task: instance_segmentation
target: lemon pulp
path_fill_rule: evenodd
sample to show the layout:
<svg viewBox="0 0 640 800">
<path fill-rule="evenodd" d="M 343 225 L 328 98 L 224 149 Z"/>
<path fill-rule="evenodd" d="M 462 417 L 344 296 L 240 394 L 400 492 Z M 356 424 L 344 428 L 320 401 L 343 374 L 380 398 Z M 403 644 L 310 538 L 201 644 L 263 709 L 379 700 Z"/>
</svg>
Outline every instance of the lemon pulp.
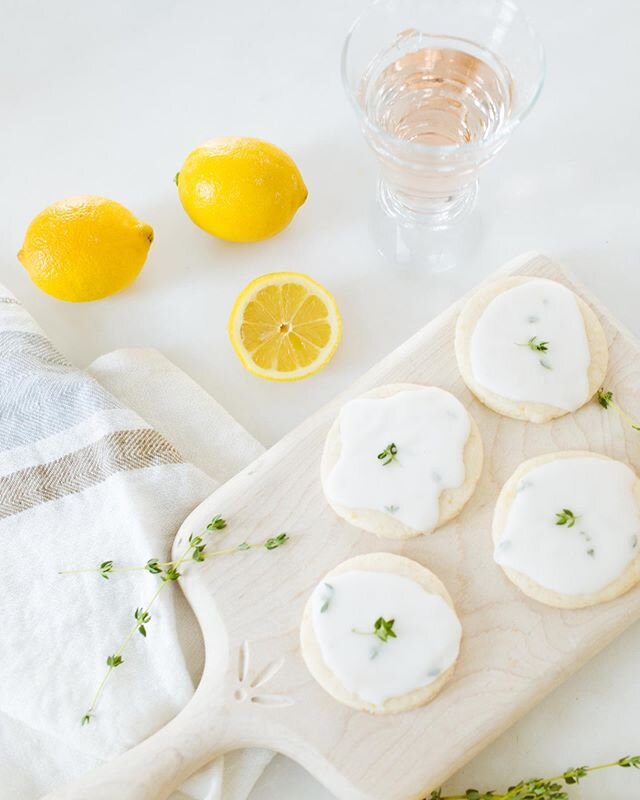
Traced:
<svg viewBox="0 0 640 800">
<path fill-rule="evenodd" d="M 254 374 L 268 379 L 286 381 L 307 377 L 322 368 L 333 355 L 341 336 L 341 321 L 335 300 L 325 288 L 307 276 L 297 273 L 273 273 L 256 279 L 241 292 L 234 305 L 229 322 L 229 334 L 235 351 L 246 368 Z"/>
</svg>

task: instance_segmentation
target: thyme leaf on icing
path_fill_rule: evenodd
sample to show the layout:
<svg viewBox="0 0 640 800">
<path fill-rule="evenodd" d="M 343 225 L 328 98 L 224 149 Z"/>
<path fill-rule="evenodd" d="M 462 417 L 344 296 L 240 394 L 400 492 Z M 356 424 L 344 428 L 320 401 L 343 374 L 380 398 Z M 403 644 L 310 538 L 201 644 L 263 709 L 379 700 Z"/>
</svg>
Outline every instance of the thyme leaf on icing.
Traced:
<svg viewBox="0 0 640 800">
<path fill-rule="evenodd" d="M 328 590 L 327 594 L 324 599 L 320 608 L 320 614 L 325 613 L 329 609 L 331 602 L 333 598 L 334 586 L 326 582 L 322 585 Z"/>
<path fill-rule="evenodd" d="M 556 520 L 555 524 L 560 526 L 565 525 L 569 528 L 573 527 L 579 518 L 579 516 L 576 516 L 573 511 L 567 508 L 563 508 L 561 512 L 556 512 Z"/>
<path fill-rule="evenodd" d="M 528 342 L 516 343 L 519 346 L 523 347 L 527 347 L 531 350 L 535 352 L 547 352 L 549 343 L 548 341 L 539 341 L 537 336 L 533 336 L 526 341 Z"/>
<path fill-rule="evenodd" d="M 399 506 L 395 505 L 385 505 L 384 507 L 385 511 L 389 514 L 394 514 L 399 510 Z"/>
<path fill-rule="evenodd" d="M 395 623 L 395 619 L 386 620 L 382 617 L 380 617 L 374 622 L 373 630 L 367 631 L 363 631 L 356 629 L 352 629 L 352 632 L 361 635 L 369 635 L 376 636 L 381 641 L 386 643 L 391 638 L 397 638 L 397 635 L 393 629 Z"/>
<path fill-rule="evenodd" d="M 630 415 L 619 406 L 613 399 L 613 393 L 602 388 L 600 388 L 596 394 L 596 399 L 600 406 L 606 410 L 610 408 L 614 410 L 633 430 L 640 431 L 640 425 L 632 419 Z"/>
<path fill-rule="evenodd" d="M 389 620 L 379 617 L 374 624 L 374 633 L 382 642 L 386 642 L 390 638 L 397 638 L 397 636 L 393 629 L 395 621 L 394 619 Z"/>
<path fill-rule="evenodd" d="M 396 457 L 398 451 L 395 443 L 390 443 L 377 455 L 377 459 L 383 462 L 382 465 L 385 466 L 391 463 Z"/>
<path fill-rule="evenodd" d="M 510 787 L 504 792 L 489 791 L 485 792 L 474 789 L 468 789 L 463 794 L 449 795 L 443 795 L 441 789 L 432 790 L 425 800 L 569 800 L 569 795 L 564 786 L 574 786 L 591 773 L 602 770 L 616 767 L 640 769 L 640 755 L 625 756 L 613 762 L 601 764 L 594 766 L 581 766 L 568 769 L 563 773 L 550 778 L 536 778 L 521 781 Z"/>
</svg>

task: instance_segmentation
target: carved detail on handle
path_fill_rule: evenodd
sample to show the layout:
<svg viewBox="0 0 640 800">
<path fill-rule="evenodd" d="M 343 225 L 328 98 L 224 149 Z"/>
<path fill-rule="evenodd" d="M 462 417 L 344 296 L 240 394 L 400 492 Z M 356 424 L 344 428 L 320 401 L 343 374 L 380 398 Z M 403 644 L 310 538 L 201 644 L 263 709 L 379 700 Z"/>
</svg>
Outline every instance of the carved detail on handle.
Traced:
<svg viewBox="0 0 640 800">
<path fill-rule="evenodd" d="M 238 649 L 238 684 L 233 694 L 234 699 L 239 703 L 250 702 L 258 706 L 275 708 L 280 707 L 287 707 L 293 705 L 295 701 L 291 697 L 277 694 L 265 693 L 256 690 L 269 683 L 272 679 L 281 669 L 286 661 L 284 655 L 270 661 L 256 672 L 252 678 L 251 657 L 251 643 L 245 640 Z"/>
</svg>

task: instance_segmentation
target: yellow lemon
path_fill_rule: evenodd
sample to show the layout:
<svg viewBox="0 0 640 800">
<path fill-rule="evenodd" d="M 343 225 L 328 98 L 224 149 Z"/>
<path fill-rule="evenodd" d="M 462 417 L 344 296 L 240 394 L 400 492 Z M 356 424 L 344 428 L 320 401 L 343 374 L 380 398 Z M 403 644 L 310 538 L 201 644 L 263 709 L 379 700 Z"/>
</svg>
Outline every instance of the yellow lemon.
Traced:
<svg viewBox="0 0 640 800">
<path fill-rule="evenodd" d="M 327 290 L 315 281 L 303 274 L 288 272 L 266 274 L 249 283 L 235 301 L 229 320 L 228 331 L 234 349 L 244 366 L 254 375 L 276 381 L 291 381 L 308 377 L 324 367 L 334 354 L 341 337 L 341 320 L 335 300 Z"/>
<path fill-rule="evenodd" d="M 52 204 L 36 216 L 27 229 L 23 245 L 17 256 L 35 284 L 46 293 L 62 300 L 78 302 L 100 299 L 123 289 L 135 279 L 144 265 L 153 237 L 153 228 L 142 223 L 128 210 L 117 202 L 101 197 L 88 195 L 71 197 Z"/>
<path fill-rule="evenodd" d="M 307 198 L 308 192 L 296 164 L 287 154 L 270 143 L 255 138 L 225 137 L 208 141 L 189 154 L 176 178 L 180 199 L 185 210 L 194 223 L 209 233 L 225 240 L 236 242 L 251 242 L 271 237 L 284 229 Z"/>
</svg>

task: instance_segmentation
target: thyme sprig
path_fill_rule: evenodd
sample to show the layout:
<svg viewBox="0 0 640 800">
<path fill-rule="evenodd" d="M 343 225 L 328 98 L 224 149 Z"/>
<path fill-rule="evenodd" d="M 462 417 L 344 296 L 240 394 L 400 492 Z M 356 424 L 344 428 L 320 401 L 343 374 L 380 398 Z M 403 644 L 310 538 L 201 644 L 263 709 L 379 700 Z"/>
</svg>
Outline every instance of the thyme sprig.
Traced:
<svg viewBox="0 0 640 800">
<path fill-rule="evenodd" d="M 533 336 L 526 342 L 516 343 L 518 346 L 527 347 L 535 352 L 547 352 L 549 348 L 549 341 L 538 341 L 538 336 Z"/>
<path fill-rule="evenodd" d="M 202 543 L 202 537 L 190 536 L 189 541 L 193 551 L 190 559 L 200 562 L 207 559 L 239 552 L 263 548 L 273 550 L 285 543 L 289 538 L 286 533 L 281 533 L 275 537 L 271 537 L 254 543 L 243 542 L 231 547 L 205 552 L 206 544 Z M 163 582 L 177 580 L 181 574 L 177 572 L 178 561 L 161 562 L 156 557 L 147 561 L 145 565 L 127 566 L 114 566 L 112 561 L 109 573 L 117 573 L 139 571 L 147 571 L 153 574 L 159 574 Z M 95 568 L 84 568 L 60 571 L 58 574 L 102 573 L 102 566 Z"/>
<path fill-rule="evenodd" d="M 640 431 L 640 424 L 634 421 L 631 416 L 618 405 L 613 399 L 613 393 L 602 388 L 600 388 L 596 394 L 596 399 L 600 406 L 606 410 L 610 408 L 614 410 L 633 430 Z"/>
<path fill-rule="evenodd" d="M 149 559 L 144 566 L 124 567 L 117 567 L 112 560 L 102 562 L 97 568 L 70 570 L 64 571 L 58 574 L 74 574 L 86 572 L 96 572 L 108 580 L 111 573 L 130 571 L 146 571 L 159 576 L 160 581 L 150 600 L 145 607 L 136 608 L 133 615 L 134 621 L 120 647 L 106 659 L 107 670 L 99 684 L 89 706 L 81 718 L 81 725 L 87 725 L 94 716 L 106 685 L 114 670 L 124 663 L 123 653 L 137 632 L 145 639 L 147 634 L 146 626 L 151 620 L 150 610 L 166 585 L 179 580 L 182 575 L 180 570 L 183 564 L 191 560 L 201 562 L 207 558 L 261 548 L 273 550 L 283 545 L 289 538 L 285 532 L 258 542 L 250 543 L 245 541 L 232 547 L 206 552 L 207 543 L 204 538 L 205 534 L 220 531 L 226 527 L 226 521 L 219 515 L 211 520 L 202 534 L 189 536 L 187 546 L 183 553 L 174 561 L 162 562 L 155 558 Z"/>
<path fill-rule="evenodd" d="M 380 617 L 374 622 L 373 630 L 367 631 L 362 631 L 354 628 L 351 632 L 361 635 L 371 635 L 375 636 L 383 642 L 387 642 L 389 638 L 397 638 L 397 635 L 393 629 L 395 621 L 394 619 L 386 620 L 382 617 Z"/>
<path fill-rule="evenodd" d="M 106 660 L 107 669 L 103 676 L 87 709 L 81 718 L 81 725 L 83 726 L 89 723 L 94 716 L 106 685 L 113 673 L 113 671 L 124 663 L 123 654 L 129 644 L 135 633 L 139 631 L 141 624 L 145 632 L 143 635 L 146 639 L 146 630 L 142 624 L 141 619 L 150 620 L 149 610 L 156 600 L 162 589 L 166 586 L 166 582 L 161 582 L 154 593 L 147 605 L 144 609 L 136 609 L 134 615 L 135 623 L 129 630 L 122 644 L 114 654 L 108 656 Z"/>
<path fill-rule="evenodd" d="M 561 512 L 556 512 L 556 520 L 555 524 L 560 526 L 565 525 L 569 528 L 573 527 L 579 518 L 579 516 L 576 516 L 571 510 L 567 508 L 563 508 Z"/>
<path fill-rule="evenodd" d="M 640 769 L 640 755 L 634 756 L 625 756 L 615 761 L 590 767 L 586 766 L 571 768 L 559 775 L 545 779 L 538 778 L 526 780 L 508 788 L 506 792 L 501 793 L 494 791 L 483 792 L 476 789 L 467 789 L 464 794 L 452 795 L 443 795 L 441 789 L 433 790 L 425 800 L 569 800 L 569 795 L 564 786 L 578 785 L 579 781 L 591 773 L 601 770 L 616 767 Z"/>
<path fill-rule="evenodd" d="M 396 458 L 398 450 L 395 443 L 390 443 L 377 455 L 377 459 L 383 462 L 382 465 L 385 466 L 389 464 Z"/>
</svg>

